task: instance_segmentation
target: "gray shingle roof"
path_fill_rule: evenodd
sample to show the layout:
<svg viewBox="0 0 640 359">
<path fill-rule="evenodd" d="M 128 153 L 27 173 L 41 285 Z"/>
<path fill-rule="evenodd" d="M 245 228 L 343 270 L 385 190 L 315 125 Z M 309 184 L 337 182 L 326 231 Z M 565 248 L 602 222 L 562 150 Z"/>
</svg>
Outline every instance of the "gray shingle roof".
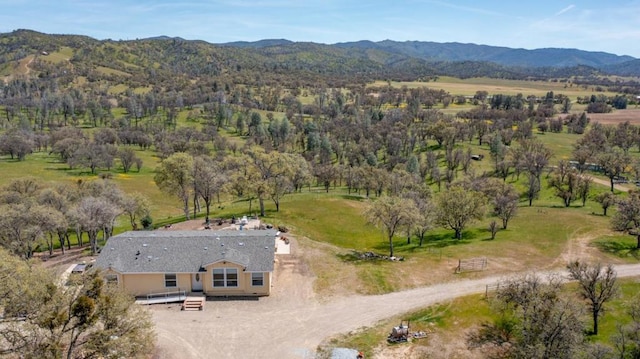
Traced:
<svg viewBox="0 0 640 359">
<path fill-rule="evenodd" d="M 110 268 L 121 273 L 194 273 L 199 271 L 201 267 L 224 260 L 242 265 L 250 272 L 266 272 L 273 271 L 274 263 L 275 242 L 276 230 L 220 231 L 203 231 L 142 231 L 126 232 L 110 238 L 102 249 L 96 263 L 97 268 L 106 269 Z"/>
</svg>

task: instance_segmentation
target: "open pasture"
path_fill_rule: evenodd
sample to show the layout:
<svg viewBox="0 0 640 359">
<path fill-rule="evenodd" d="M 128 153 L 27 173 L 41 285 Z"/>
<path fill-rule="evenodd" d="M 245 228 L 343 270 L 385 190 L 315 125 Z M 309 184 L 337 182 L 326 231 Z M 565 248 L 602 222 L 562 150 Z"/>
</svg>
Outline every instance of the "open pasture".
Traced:
<svg viewBox="0 0 640 359">
<path fill-rule="evenodd" d="M 478 91 L 487 91 L 489 95 L 494 94 L 516 95 L 520 93 L 526 97 L 527 95 L 544 96 L 547 92 L 552 91 L 557 94 L 561 93 L 575 100 L 577 96 L 583 97 L 596 93 L 611 96 L 616 94 L 608 92 L 596 92 L 594 88 L 590 86 L 582 86 L 564 82 L 512 80 L 502 79 L 480 78 L 459 79 L 450 77 L 439 77 L 437 81 L 423 82 L 390 82 L 391 86 L 399 88 L 405 86 L 410 89 L 412 88 L 425 87 L 436 89 L 442 89 L 454 95 L 472 96 Z M 378 81 L 370 86 L 385 86 L 389 83 L 382 81 Z"/>
<path fill-rule="evenodd" d="M 623 110 L 615 110 L 614 112 L 601 114 L 595 114 L 593 113 L 588 115 L 592 122 L 598 122 L 604 125 L 616 125 L 620 123 L 629 122 L 632 124 L 636 125 L 640 124 L 640 109 L 636 107 L 630 108 Z"/>
</svg>

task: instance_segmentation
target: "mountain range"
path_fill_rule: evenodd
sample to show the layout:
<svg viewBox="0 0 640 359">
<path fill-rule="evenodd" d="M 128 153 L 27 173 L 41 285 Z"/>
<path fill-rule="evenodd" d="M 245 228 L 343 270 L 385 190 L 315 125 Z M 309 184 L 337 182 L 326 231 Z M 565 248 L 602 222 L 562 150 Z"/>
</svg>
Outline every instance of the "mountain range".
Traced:
<svg viewBox="0 0 640 359">
<path fill-rule="evenodd" d="M 534 49 L 532 50 L 454 42 L 444 43 L 416 41 L 406 41 L 402 42 L 387 40 L 376 42 L 364 40 L 362 41 L 338 43 L 329 46 L 360 52 L 366 52 L 372 50 L 377 50 L 393 54 L 435 62 L 440 61 L 458 62 L 471 61 L 490 62 L 505 66 L 526 67 L 569 67 L 583 65 L 598 68 L 632 62 L 637 59 L 630 56 L 622 56 L 604 52 L 593 52 L 575 49 L 553 48 Z M 226 43 L 220 45 L 244 48 L 253 48 L 257 49 L 276 46 L 284 47 L 293 46 L 294 42 L 283 39 L 268 39 L 252 42 L 236 42 Z"/>
<path fill-rule="evenodd" d="M 407 80 L 446 75 L 464 78 L 480 76 L 527 79 L 562 78 L 573 76 L 611 75 L 640 76 L 640 59 L 603 52 L 594 52 L 575 49 L 547 48 L 530 50 L 474 44 L 384 40 L 379 42 L 365 41 L 338 43 L 329 45 L 310 42 L 294 42 L 283 39 L 268 39 L 252 42 L 236 42 L 217 44 L 166 36 L 124 41 L 98 40 L 83 35 L 51 35 L 28 30 L 17 30 L 9 33 L 0 33 L 0 75 L 9 75 L 17 68 L 21 60 L 35 54 L 65 51 L 75 70 L 83 70 L 87 75 L 96 73 L 93 69 L 99 69 L 98 74 L 113 76 L 119 74 L 137 77 L 222 75 L 275 80 L 284 78 L 305 80 L 311 82 L 321 78 L 366 81 L 377 79 L 390 79 Z"/>
</svg>

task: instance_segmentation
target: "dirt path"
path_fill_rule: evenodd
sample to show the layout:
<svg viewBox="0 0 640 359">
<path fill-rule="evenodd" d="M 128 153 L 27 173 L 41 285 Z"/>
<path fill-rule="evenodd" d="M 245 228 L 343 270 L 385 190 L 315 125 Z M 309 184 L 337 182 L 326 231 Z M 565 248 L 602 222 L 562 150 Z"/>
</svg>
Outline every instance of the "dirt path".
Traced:
<svg viewBox="0 0 640 359">
<path fill-rule="evenodd" d="M 606 186 L 606 187 L 610 188 L 610 184 L 611 185 L 609 180 L 604 180 L 599 178 L 591 177 L 592 181 L 595 183 Z M 614 188 L 622 192 L 628 192 L 629 188 L 625 186 L 618 184 L 614 184 Z"/>
<path fill-rule="evenodd" d="M 26 70 L 25 75 L 26 75 L 30 74 L 31 70 L 32 69 L 28 66 L 34 61 L 35 57 L 36 56 L 32 56 L 29 60 L 25 65 Z"/>
<path fill-rule="evenodd" d="M 305 269 L 300 257 L 296 255 L 279 257 L 272 296 L 255 300 L 208 301 L 203 312 L 180 312 L 178 306 L 152 307 L 158 338 L 159 349 L 154 358 L 179 358 L 183 359 L 207 357 L 224 358 L 313 358 L 318 345 L 326 338 L 368 326 L 394 315 L 471 294 L 484 292 L 486 285 L 500 281 L 504 276 L 495 276 L 470 280 L 466 279 L 382 295 L 368 296 L 356 295 L 334 298 L 328 301 L 322 301 L 315 297 L 311 288 L 313 278 Z M 640 276 L 640 264 L 615 266 L 619 277 Z"/>
</svg>

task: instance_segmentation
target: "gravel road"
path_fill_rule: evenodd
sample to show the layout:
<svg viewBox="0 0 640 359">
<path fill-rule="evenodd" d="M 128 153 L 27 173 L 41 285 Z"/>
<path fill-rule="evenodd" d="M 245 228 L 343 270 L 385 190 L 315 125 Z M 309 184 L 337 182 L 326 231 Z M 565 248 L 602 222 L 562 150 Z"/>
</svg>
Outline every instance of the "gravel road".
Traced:
<svg viewBox="0 0 640 359">
<path fill-rule="evenodd" d="M 471 294 L 484 292 L 486 285 L 496 283 L 503 278 L 498 276 L 469 280 L 462 280 L 381 295 L 369 296 L 357 295 L 322 301 L 314 297 L 311 288 L 312 278 L 307 274 L 296 271 L 294 255 L 278 263 L 274 289 L 272 296 L 253 300 L 208 301 L 203 312 L 180 312 L 177 305 L 152 307 L 158 338 L 158 348 L 157 359 L 222 358 L 313 358 L 317 347 L 325 338 L 374 324 L 393 315 Z M 640 264 L 615 266 L 619 277 L 640 276 Z M 539 272 L 543 277 L 550 272 Z"/>
</svg>

